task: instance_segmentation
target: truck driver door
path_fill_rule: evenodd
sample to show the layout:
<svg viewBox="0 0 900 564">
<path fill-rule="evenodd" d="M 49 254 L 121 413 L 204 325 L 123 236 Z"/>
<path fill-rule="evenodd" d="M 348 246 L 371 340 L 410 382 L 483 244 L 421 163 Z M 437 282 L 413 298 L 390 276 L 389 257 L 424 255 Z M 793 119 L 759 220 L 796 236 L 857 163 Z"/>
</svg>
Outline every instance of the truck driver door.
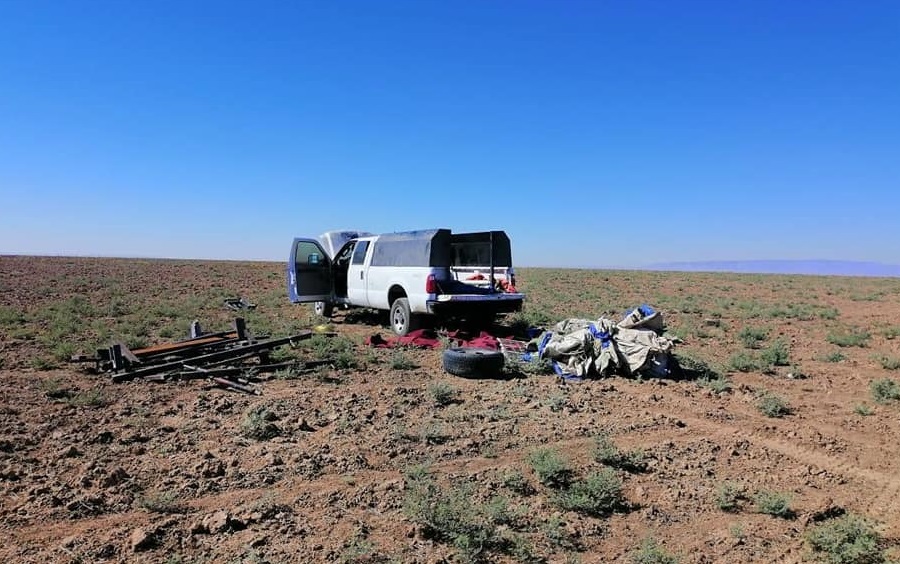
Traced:
<svg viewBox="0 0 900 564">
<path fill-rule="evenodd" d="M 331 261 L 319 243 L 314 239 L 299 239 L 294 239 L 287 269 L 287 276 L 288 292 L 290 300 L 295 303 L 327 302 L 332 300 L 332 286 Z"/>
</svg>

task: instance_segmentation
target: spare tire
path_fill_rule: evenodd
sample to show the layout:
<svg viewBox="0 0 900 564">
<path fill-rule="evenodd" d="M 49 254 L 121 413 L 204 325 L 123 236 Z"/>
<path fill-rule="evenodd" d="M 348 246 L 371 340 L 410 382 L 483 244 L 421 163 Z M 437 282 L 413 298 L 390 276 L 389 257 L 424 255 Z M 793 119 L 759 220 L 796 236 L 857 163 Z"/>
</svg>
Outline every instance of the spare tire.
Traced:
<svg viewBox="0 0 900 564">
<path fill-rule="evenodd" d="M 443 353 L 443 369 L 450 374 L 466 378 L 497 378 L 504 367 L 504 356 L 502 352 L 489 349 L 461 347 L 446 349 Z"/>
</svg>

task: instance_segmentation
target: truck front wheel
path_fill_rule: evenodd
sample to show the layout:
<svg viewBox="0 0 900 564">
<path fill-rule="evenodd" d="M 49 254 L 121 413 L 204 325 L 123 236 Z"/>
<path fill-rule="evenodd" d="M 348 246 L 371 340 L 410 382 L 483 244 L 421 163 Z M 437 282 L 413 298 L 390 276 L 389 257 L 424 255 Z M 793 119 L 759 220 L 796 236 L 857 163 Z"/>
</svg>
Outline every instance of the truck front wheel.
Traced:
<svg viewBox="0 0 900 564">
<path fill-rule="evenodd" d="M 392 330 L 399 336 L 404 336 L 417 327 L 417 319 L 412 313 L 410 309 L 409 303 L 406 297 L 396 299 L 392 304 L 390 311 L 390 321 Z"/>
</svg>

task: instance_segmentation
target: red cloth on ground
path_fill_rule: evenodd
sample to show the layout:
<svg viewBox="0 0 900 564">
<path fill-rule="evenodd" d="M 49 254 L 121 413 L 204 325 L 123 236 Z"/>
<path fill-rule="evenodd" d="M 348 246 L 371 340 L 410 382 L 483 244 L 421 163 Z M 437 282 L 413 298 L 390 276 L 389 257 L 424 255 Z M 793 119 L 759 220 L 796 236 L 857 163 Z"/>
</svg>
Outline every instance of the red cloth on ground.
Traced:
<svg viewBox="0 0 900 564">
<path fill-rule="evenodd" d="M 405 336 L 384 338 L 379 334 L 374 334 L 365 340 L 366 345 L 378 348 L 408 347 L 437 349 L 443 346 L 438 334 L 432 329 L 420 329 L 411 332 Z M 484 330 L 474 337 L 461 331 L 451 331 L 446 334 L 456 346 L 499 350 L 499 340 Z"/>
</svg>

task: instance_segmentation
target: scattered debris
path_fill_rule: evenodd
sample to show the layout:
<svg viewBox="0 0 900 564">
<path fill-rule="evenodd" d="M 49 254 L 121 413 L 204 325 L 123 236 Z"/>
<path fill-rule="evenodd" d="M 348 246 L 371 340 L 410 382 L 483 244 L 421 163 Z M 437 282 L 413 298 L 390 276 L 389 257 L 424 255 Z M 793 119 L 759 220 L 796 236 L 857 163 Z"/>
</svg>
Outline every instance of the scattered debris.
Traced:
<svg viewBox="0 0 900 564">
<path fill-rule="evenodd" d="M 229 309 L 236 311 L 245 310 L 254 310 L 257 306 L 256 304 L 252 303 L 244 297 L 236 297 L 234 298 L 226 298 L 224 301 L 225 306 Z"/>
<path fill-rule="evenodd" d="M 112 382 L 123 382 L 140 378 L 153 381 L 162 381 L 192 379 L 209 379 L 214 385 L 228 389 L 256 395 L 262 393 L 253 384 L 259 381 L 256 374 L 288 369 L 297 372 L 307 371 L 330 362 L 326 359 L 311 361 L 270 362 L 269 355 L 275 348 L 312 337 L 315 333 L 311 331 L 305 331 L 288 337 L 257 339 L 249 332 L 243 318 L 235 318 L 234 330 L 208 334 L 201 334 L 199 323 L 195 321 L 191 329 L 192 337 L 186 340 L 131 350 L 123 342 L 116 342 L 105 349 L 98 349 L 95 356 L 78 356 L 71 358 L 72 362 L 94 362 L 96 372 L 112 373 Z M 257 363 L 245 362 L 255 358 Z M 323 334 L 327 336 L 333 336 L 332 332 Z"/>
</svg>

